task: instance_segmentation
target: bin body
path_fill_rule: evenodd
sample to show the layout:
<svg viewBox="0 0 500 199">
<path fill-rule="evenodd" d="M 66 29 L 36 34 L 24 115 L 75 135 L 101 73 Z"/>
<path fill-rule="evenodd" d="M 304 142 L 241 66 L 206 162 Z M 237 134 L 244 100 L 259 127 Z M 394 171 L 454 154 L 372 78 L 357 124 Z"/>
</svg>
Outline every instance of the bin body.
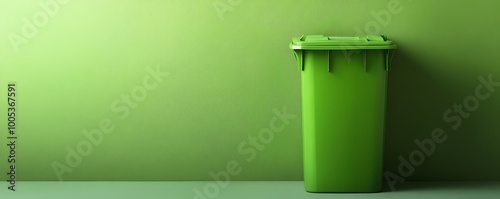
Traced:
<svg viewBox="0 0 500 199">
<path fill-rule="evenodd" d="M 387 73 L 390 67 L 391 49 L 363 49 L 358 46 L 353 49 L 306 49 L 297 50 L 296 53 L 300 53 L 299 64 L 301 71 L 303 134 L 304 176 L 305 189 L 309 192 L 377 192 L 381 190 L 382 181 L 383 153 L 385 122 Z"/>
</svg>

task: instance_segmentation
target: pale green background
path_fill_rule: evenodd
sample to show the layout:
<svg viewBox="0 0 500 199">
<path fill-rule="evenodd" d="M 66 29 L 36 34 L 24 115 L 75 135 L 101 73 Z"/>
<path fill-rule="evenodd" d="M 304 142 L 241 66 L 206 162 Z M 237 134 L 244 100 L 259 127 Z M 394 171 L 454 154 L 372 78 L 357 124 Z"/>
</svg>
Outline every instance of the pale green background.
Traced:
<svg viewBox="0 0 500 199">
<path fill-rule="evenodd" d="M 250 136 L 255 136 L 275 116 L 273 109 L 281 110 L 286 106 L 289 113 L 300 115 L 300 74 L 288 45 L 292 38 L 304 34 L 357 35 L 356 26 L 363 30 L 367 24 L 376 20 L 370 11 L 387 10 L 388 0 L 363 1 L 359 0 L 269 1 L 262 0 L 244 1 L 219 17 L 212 0 L 184 1 L 123 1 L 73 0 L 61 6 L 59 11 L 16 53 L 6 37 L 11 31 L 19 35 L 25 19 L 42 10 L 37 1 L 14 1 L 0 0 L 0 83 L 4 89 L 7 82 L 14 81 L 18 84 L 18 133 L 18 180 L 58 180 L 50 164 L 56 161 L 63 163 L 66 155 L 66 146 L 75 147 L 84 137 L 80 131 L 97 127 L 100 119 L 108 117 L 115 121 L 116 131 L 104 136 L 104 141 L 70 173 L 64 175 L 64 180 L 210 180 L 209 172 L 224 170 L 229 159 L 241 162 L 242 172 L 231 180 L 302 180 L 301 117 L 294 118 L 250 163 L 245 160 L 248 156 L 239 154 L 236 147 Z M 486 101 L 481 102 L 479 109 L 454 133 L 442 119 L 443 112 L 474 92 L 478 76 L 491 74 L 500 82 L 499 38 L 500 2 L 492 0 L 465 1 L 401 0 L 402 13 L 392 15 L 390 23 L 371 33 L 387 34 L 399 47 L 389 79 L 385 167 L 390 171 L 397 172 L 398 155 L 407 156 L 415 147 L 412 140 L 428 138 L 433 128 L 442 127 L 449 135 L 448 141 L 438 146 L 435 153 L 424 162 L 408 180 L 500 180 L 500 121 L 500 93 L 495 93 Z M 122 121 L 110 108 L 111 103 L 142 83 L 147 68 L 157 65 L 170 74 L 156 89 L 148 92 L 147 98 Z M 0 152 L 0 171 L 6 170 L 6 151 L 3 143 Z M 6 121 L 5 106 L 1 106 L 0 128 L 5 129 Z M 0 103 L 5 105 L 6 89 L 0 91 Z M 7 142 L 2 132 L 2 143 Z"/>
</svg>

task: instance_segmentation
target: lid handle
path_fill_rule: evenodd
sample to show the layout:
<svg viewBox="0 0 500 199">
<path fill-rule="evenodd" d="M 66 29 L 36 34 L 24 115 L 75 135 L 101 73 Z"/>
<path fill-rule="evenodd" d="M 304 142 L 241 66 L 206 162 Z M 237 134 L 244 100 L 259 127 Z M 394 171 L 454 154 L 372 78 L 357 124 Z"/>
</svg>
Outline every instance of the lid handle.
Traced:
<svg viewBox="0 0 500 199">
<path fill-rule="evenodd" d="M 298 69 L 301 71 L 305 70 L 304 69 L 304 54 L 303 50 L 295 50 L 293 51 L 295 56 L 295 57 L 298 64 Z"/>
</svg>

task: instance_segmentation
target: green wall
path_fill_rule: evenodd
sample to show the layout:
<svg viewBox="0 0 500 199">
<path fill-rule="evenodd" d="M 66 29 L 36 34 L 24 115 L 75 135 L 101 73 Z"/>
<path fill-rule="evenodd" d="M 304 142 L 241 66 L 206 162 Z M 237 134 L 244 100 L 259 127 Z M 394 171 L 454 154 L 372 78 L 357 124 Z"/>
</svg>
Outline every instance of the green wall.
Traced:
<svg viewBox="0 0 500 199">
<path fill-rule="evenodd" d="M 400 155 L 408 160 L 410 155 L 423 154 L 414 141 L 432 138 L 433 129 L 440 128 L 447 138 L 444 143 L 436 143 L 434 152 L 424 158 L 405 179 L 410 180 L 500 180 L 500 102 L 500 92 L 482 88 L 480 94 L 490 93 L 488 99 L 475 101 L 475 89 L 481 83 L 477 78 L 492 76 L 493 81 L 500 81 L 499 39 L 500 3 L 494 0 L 460 1 L 375 0 L 371 1 L 340 0 L 288 1 L 241 0 L 155 1 L 86 1 L 66 0 L 14 1 L 0 0 L 0 82 L 2 86 L 0 104 L 7 104 L 7 83 L 15 82 L 17 95 L 16 162 L 18 180 L 213 180 L 221 171 L 230 173 L 231 180 L 302 180 L 302 162 L 300 90 L 300 74 L 289 46 L 291 38 L 306 34 L 345 35 L 386 34 L 399 46 L 389 78 L 385 170 L 399 176 Z M 472 111 L 468 119 L 452 111 L 444 120 L 442 115 L 455 104 L 461 104 L 465 100 Z M 0 170 L 8 172 L 6 144 L 0 147 Z M 1 106 L 0 127 L 5 130 L 7 126 L 7 106 Z M 1 143 L 7 143 L 7 133 L 2 130 Z"/>
</svg>

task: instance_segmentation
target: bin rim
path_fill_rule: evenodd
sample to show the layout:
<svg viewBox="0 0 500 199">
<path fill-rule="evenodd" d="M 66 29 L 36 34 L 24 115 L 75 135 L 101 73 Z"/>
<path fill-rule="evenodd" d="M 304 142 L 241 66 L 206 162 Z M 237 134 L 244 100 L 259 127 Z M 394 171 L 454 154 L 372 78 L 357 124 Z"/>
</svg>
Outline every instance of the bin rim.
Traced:
<svg viewBox="0 0 500 199">
<path fill-rule="evenodd" d="M 290 49 L 297 50 L 350 50 L 391 49 L 395 49 L 398 47 L 391 42 L 385 35 L 369 35 L 365 36 L 345 37 L 332 36 L 316 35 L 303 35 L 303 36 L 292 39 L 292 43 L 289 44 Z"/>
</svg>

